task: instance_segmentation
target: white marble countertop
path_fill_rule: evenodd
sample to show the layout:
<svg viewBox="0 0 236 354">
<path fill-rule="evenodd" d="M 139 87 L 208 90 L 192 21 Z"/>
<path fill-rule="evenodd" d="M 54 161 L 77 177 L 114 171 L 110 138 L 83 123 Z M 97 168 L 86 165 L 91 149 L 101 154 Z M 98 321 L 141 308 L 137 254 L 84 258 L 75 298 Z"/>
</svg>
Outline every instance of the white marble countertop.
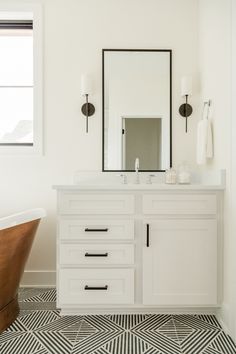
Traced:
<svg viewBox="0 0 236 354">
<path fill-rule="evenodd" d="M 74 177 L 74 183 L 55 184 L 52 189 L 61 190 L 113 190 L 117 190 L 136 191 L 140 190 L 155 191 L 177 191 L 218 190 L 225 190 L 225 177 L 226 175 L 225 170 L 212 170 L 193 174 L 191 175 L 192 184 L 165 184 L 165 173 L 156 173 L 152 179 L 152 184 L 147 183 L 149 173 L 140 173 L 140 184 L 134 184 L 135 178 L 134 172 L 126 173 L 128 183 L 123 185 L 120 174 L 94 171 L 76 171 Z"/>
<path fill-rule="evenodd" d="M 218 185 L 190 184 L 176 184 L 172 185 L 168 184 L 161 184 L 154 183 L 150 184 L 113 184 L 109 185 L 105 184 L 92 184 L 60 185 L 54 185 L 52 189 L 61 190 L 154 190 L 165 190 L 172 191 L 179 190 L 183 191 L 196 190 L 223 190 L 226 188 L 222 185 Z"/>
</svg>

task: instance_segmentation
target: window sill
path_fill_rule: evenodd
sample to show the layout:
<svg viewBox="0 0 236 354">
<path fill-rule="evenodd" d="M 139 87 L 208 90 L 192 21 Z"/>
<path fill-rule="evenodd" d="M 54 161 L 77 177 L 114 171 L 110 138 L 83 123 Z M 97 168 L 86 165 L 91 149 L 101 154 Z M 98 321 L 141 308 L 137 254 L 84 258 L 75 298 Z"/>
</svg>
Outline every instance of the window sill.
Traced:
<svg viewBox="0 0 236 354">
<path fill-rule="evenodd" d="M 38 146 L 33 145 L 29 146 L 19 145 L 0 145 L 0 156 L 5 155 L 43 155 L 42 149 Z"/>
</svg>

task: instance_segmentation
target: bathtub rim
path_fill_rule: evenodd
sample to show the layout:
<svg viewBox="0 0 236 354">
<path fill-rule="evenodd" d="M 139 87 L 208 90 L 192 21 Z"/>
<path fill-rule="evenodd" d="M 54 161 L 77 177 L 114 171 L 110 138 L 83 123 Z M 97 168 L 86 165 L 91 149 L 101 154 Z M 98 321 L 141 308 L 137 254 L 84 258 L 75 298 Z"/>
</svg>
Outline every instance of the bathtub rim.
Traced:
<svg viewBox="0 0 236 354">
<path fill-rule="evenodd" d="M 45 209 L 41 208 L 34 208 L 36 209 L 31 209 L 27 210 L 7 216 L 3 217 L 0 218 L 0 230 L 2 230 L 16 226 L 22 224 L 39 219 L 40 219 L 46 216 L 46 212 Z"/>
</svg>

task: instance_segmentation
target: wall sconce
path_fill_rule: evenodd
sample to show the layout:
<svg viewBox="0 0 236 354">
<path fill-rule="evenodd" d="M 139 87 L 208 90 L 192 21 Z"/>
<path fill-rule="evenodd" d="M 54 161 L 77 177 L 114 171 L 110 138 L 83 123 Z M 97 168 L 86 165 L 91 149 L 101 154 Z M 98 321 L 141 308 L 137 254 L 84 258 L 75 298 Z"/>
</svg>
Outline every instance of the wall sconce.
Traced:
<svg viewBox="0 0 236 354">
<path fill-rule="evenodd" d="M 187 127 L 188 117 L 192 114 L 193 110 L 191 105 L 188 104 L 188 98 L 191 94 L 192 96 L 192 79 L 190 76 L 186 76 L 182 78 L 181 83 L 181 96 L 184 97 L 185 97 L 185 103 L 183 104 L 179 107 L 179 111 L 180 115 L 186 119 L 185 131 L 187 134 Z"/>
<path fill-rule="evenodd" d="M 86 133 L 88 133 L 88 117 L 92 116 L 95 112 L 95 108 L 93 104 L 88 102 L 88 97 L 92 92 L 92 81 L 89 75 L 83 74 L 81 77 L 81 93 L 83 97 L 84 95 L 86 99 L 86 103 L 83 104 L 81 108 L 82 113 L 86 116 Z"/>
</svg>

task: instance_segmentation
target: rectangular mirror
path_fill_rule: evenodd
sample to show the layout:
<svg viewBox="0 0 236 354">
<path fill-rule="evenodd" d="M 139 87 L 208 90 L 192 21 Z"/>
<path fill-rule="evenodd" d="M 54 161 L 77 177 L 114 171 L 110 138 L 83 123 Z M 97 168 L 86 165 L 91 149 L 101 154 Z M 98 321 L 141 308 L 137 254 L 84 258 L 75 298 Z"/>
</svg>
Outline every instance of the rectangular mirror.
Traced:
<svg viewBox="0 0 236 354">
<path fill-rule="evenodd" d="M 139 157 L 140 165 L 140 171 L 164 171 L 171 166 L 171 119 L 172 103 L 171 70 L 172 63 L 171 56 L 171 50 L 141 50 L 103 49 L 103 171 L 134 171 L 135 159 Z"/>
</svg>

